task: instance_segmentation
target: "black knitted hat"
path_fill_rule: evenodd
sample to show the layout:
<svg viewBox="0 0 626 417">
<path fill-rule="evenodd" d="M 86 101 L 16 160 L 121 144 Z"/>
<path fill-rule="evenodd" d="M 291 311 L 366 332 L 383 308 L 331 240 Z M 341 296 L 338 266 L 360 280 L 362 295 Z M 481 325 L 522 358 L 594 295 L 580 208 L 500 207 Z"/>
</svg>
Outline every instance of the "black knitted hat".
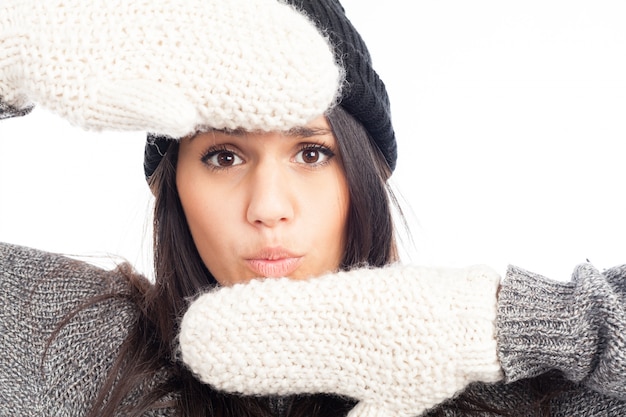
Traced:
<svg viewBox="0 0 626 417">
<path fill-rule="evenodd" d="M 373 69 L 370 54 L 363 40 L 345 14 L 344 9 L 338 0 L 286 0 L 285 2 L 304 12 L 315 24 L 319 30 L 329 38 L 338 60 L 344 66 L 346 83 L 342 87 L 341 96 L 338 103 L 349 113 L 363 125 L 382 152 L 391 170 L 395 168 L 397 157 L 397 146 L 391 119 L 389 99 L 384 84 Z M 144 157 L 144 171 L 147 179 L 152 175 L 173 139 L 163 136 L 148 134 Z"/>
</svg>

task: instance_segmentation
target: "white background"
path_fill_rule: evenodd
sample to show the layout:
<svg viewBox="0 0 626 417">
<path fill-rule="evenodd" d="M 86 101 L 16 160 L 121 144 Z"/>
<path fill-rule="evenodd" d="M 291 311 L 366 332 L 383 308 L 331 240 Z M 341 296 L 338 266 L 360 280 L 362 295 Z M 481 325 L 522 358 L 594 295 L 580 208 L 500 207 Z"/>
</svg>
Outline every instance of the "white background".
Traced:
<svg viewBox="0 0 626 417">
<path fill-rule="evenodd" d="M 568 279 L 573 266 L 588 259 L 600 269 L 626 262 L 626 170 L 624 146 L 626 133 L 626 14 L 621 1 L 470 1 L 344 0 L 345 9 L 369 45 L 375 66 L 388 87 L 401 154 L 393 180 L 412 228 L 414 246 L 403 259 L 417 263 L 457 266 L 484 262 L 503 272 L 509 262 L 558 279 Z M 73 127 L 39 108 L 28 117 L 0 122 L 0 240 L 69 254 L 82 255 L 94 260 L 120 255 L 150 275 L 150 195 L 142 173 L 144 134 L 88 133 Z"/>
</svg>

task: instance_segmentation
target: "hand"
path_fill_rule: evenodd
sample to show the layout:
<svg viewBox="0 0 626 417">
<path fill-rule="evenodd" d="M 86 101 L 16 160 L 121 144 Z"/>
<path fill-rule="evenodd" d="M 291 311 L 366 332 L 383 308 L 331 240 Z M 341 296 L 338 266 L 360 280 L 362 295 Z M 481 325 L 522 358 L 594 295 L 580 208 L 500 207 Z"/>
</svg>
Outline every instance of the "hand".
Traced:
<svg viewBox="0 0 626 417">
<path fill-rule="evenodd" d="M 275 0 L 139 0 L 119 1 L 97 0 L 2 0 L 0 16 L 0 109 L 8 109 L 12 116 L 36 103 L 59 114 L 75 124 L 90 129 L 146 131 L 178 138 L 205 128 L 241 128 L 249 130 L 282 130 L 304 124 L 328 109 L 338 94 L 341 72 L 326 40 L 309 20 L 290 6 Z"/>
<path fill-rule="evenodd" d="M 250 395 L 287 395 L 299 393 L 334 393 L 360 401 L 349 416 L 415 416 L 449 398 L 473 381 L 493 382 L 501 379 L 501 370 L 497 359 L 495 335 L 496 294 L 499 276 L 485 266 L 462 269 L 442 269 L 401 266 L 392 266 L 387 268 L 354 270 L 305 281 L 282 279 L 255 280 L 247 284 L 220 289 L 201 296 L 191 304 L 181 323 L 180 346 L 183 360 L 200 380 L 220 390 Z"/>
</svg>

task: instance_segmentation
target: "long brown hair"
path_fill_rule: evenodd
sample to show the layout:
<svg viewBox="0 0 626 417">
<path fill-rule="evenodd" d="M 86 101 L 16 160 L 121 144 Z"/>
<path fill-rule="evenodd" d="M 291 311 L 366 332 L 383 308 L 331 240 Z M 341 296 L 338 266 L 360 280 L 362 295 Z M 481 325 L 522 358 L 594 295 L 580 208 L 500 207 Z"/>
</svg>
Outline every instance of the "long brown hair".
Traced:
<svg viewBox="0 0 626 417">
<path fill-rule="evenodd" d="M 272 416 L 271 401 L 267 398 L 245 397 L 217 392 L 207 385 L 200 383 L 181 362 L 177 354 L 177 338 L 180 320 L 188 305 L 188 299 L 199 292 L 216 286 L 217 282 L 202 262 L 192 239 L 177 192 L 175 179 L 178 150 L 178 144 L 173 142 L 149 182 L 155 197 L 154 222 L 154 252 L 155 284 L 149 286 L 142 277 L 129 274 L 130 297 L 138 306 L 137 323 L 123 344 L 118 357 L 98 395 L 89 417 L 104 415 L 109 416 L 119 412 L 129 416 L 138 416 L 148 410 L 156 408 L 172 408 L 180 416 L 187 417 Z M 328 120 L 336 136 L 347 179 L 350 201 L 346 230 L 346 247 L 340 268 L 347 269 L 363 265 L 382 266 L 397 260 L 391 206 L 395 201 L 387 185 L 390 171 L 384 158 L 363 127 L 338 106 L 329 113 Z M 298 396 L 282 399 L 284 416 L 332 416 L 345 415 L 356 402 L 352 400 L 323 394 Z M 129 392 L 137 399 L 128 404 Z"/>
</svg>

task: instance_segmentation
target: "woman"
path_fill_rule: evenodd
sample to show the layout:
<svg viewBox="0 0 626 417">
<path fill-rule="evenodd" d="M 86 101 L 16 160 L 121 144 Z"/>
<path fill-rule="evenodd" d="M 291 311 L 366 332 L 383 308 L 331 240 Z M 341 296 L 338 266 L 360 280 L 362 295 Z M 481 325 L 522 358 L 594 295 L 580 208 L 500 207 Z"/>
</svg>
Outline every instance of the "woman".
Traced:
<svg viewBox="0 0 626 417">
<path fill-rule="evenodd" d="M 169 71 L 167 64 L 181 59 L 145 62 L 125 53 L 143 48 L 162 53 L 168 41 L 133 44 L 132 27 L 141 26 L 140 41 L 151 27 L 126 8 L 115 17 L 129 20 L 121 38 L 108 33 L 122 47 L 98 50 L 87 36 L 85 55 L 115 51 L 112 61 L 97 56 L 112 77 L 94 85 L 92 77 L 56 77 L 38 53 L 9 54 L 0 91 L 7 115 L 27 113 L 31 99 L 51 107 L 84 127 L 143 129 L 185 139 L 178 142 L 150 135 L 146 153 L 146 172 L 157 199 L 155 218 L 156 283 L 152 285 L 123 267 L 114 275 L 60 257 L 21 248 L 2 246 L 3 303 L 15 309 L 3 309 L 2 380 L 2 414 L 111 415 L 343 415 L 358 401 L 351 415 L 418 415 L 465 388 L 469 382 L 496 382 L 503 369 L 508 384 L 477 384 L 431 413 L 462 415 L 469 408 L 526 414 L 543 407 L 556 415 L 594 415 L 595 410 L 617 414 L 624 410 L 621 347 L 623 269 L 600 274 L 588 265 L 579 269 L 573 284 L 557 284 L 512 267 L 500 290 L 496 317 L 497 276 L 487 269 L 437 270 L 413 267 L 364 268 L 299 282 L 284 280 L 255 281 L 207 293 L 189 304 L 189 299 L 218 282 L 226 286 L 258 276 L 304 278 L 358 266 L 380 267 L 396 260 L 384 183 L 395 164 L 395 144 L 384 87 L 371 68 L 367 51 L 336 2 L 304 2 L 293 10 L 274 1 L 185 3 L 193 17 L 247 16 L 261 35 L 272 28 L 292 28 L 256 45 L 276 59 L 286 56 L 304 58 L 281 61 L 286 72 L 268 77 L 250 77 L 250 65 L 234 65 L 223 75 L 218 70 L 233 60 L 212 60 L 221 49 L 193 52 L 191 59 L 207 60 L 206 72 Z M 66 2 L 48 3 L 14 2 L 8 7 L 9 26 L 23 30 L 55 30 L 29 21 L 43 7 L 47 19 L 73 22 L 68 16 L 80 3 Z M 49 37 L 10 37 L 12 43 L 31 41 L 39 53 L 67 53 Z M 239 38 L 228 31 L 229 52 L 243 50 L 260 59 L 246 32 Z M 152 2 L 166 9 L 167 23 L 192 28 L 183 10 Z M 537 395 L 527 389 L 550 378 L 523 380 L 553 369 L 563 372 Z M 106 14 L 121 7 L 101 4 L 96 15 L 103 33 L 112 26 Z M 78 60 L 62 70 L 93 73 Z M 118 78 L 138 68 L 140 83 Z M 303 38 L 285 46 L 277 41 L 303 33 Z M 172 98 L 162 106 L 150 106 L 154 97 Z M 284 397 L 299 393 L 339 394 L 314 396 Z M 278 234 L 289 227 L 298 227 L 293 234 Z M 304 10 L 314 24 L 302 20 Z M 223 28 L 234 29 L 225 18 Z"/>
</svg>

